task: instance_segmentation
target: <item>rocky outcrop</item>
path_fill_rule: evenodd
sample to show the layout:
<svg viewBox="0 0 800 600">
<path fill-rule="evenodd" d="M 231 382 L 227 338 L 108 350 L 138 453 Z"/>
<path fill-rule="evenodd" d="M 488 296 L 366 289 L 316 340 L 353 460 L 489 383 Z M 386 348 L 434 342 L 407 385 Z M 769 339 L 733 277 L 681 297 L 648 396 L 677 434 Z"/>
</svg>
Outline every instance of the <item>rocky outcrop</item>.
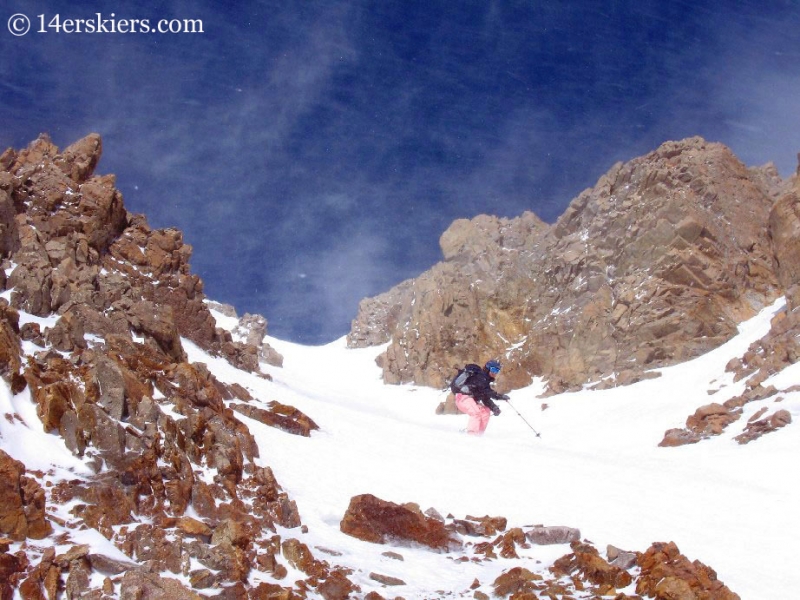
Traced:
<svg viewBox="0 0 800 600">
<path fill-rule="evenodd" d="M 694 414 L 687 418 L 685 430 L 675 429 L 666 432 L 665 437 L 659 445 L 664 446 L 674 446 L 697 442 L 708 437 L 721 434 L 727 426 L 740 418 L 742 412 L 737 408 L 730 408 L 718 403 L 711 403 L 697 409 Z"/>
<path fill-rule="evenodd" d="M 609 591 L 627 587 L 632 583 L 633 578 L 626 570 L 611 564 L 600 556 L 599 551 L 589 544 L 574 540 L 570 545 L 573 552 L 557 560 L 550 570 L 557 576 L 577 576 L 600 588 L 597 592 L 601 595 L 607 595 Z"/>
<path fill-rule="evenodd" d="M 249 316 L 250 339 L 238 339 L 217 324 L 204 300 L 202 281 L 189 271 L 190 250 L 177 229 L 151 230 L 143 216 L 127 213 L 113 177 L 93 174 L 103 148 L 99 137 L 93 134 L 60 152 L 45 135 L 20 152 L 6 151 L 0 158 L 0 243 L 4 297 L 0 301 L 0 373 L 16 395 L 27 389 L 44 431 L 62 437 L 67 448 L 96 472 L 94 476 L 82 475 L 43 484 L 45 474 L 28 472 L 23 463 L 0 451 L 0 537 L 16 542 L 44 538 L 52 533 L 51 520 L 62 527 L 57 546 L 69 544 L 70 531 L 93 528 L 129 557 L 130 562 L 112 559 L 79 544 L 63 556 L 26 546 L 12 555 L 0 541 L 0 569 L 4 573 L 2 594 L 18 589 L 24 598 L 54 597 L 64 589 L 70 598 L 87 593 L 97 574 L 123 575 L 90 590 L 93 597 L 201 597 L 198 593 L 164 573 L 179 576 L 194 589 L 220 588 L 242 592 L 252 570 L 283 576 L 277 527 L 292 530 L 302 526 L 297 506 L 282 489 L 269 468 L 256 465 L 259 449 L 252 435 L 230 406 L 235 399 L 256 410 L 262 403 L 241 386 L 218 381 L 203 363 L 189 363 L 182 343 L 184 338 L 248 371 L 259 373 L 267 321 Z M 268 410 L 306 434 L 316 426 L 309 417 L 284 404 L 273 403 Z M 48 504 L 73 506 L 68 516 L 47 516 Z M 13 424 L 20 417 L 9 413 L 3 417 Z"/>
<path fill-rule="evenodd" d="M 216 311 L 224 316 L 238 322 L 229 330 L 234 341 L 244 342 L 247 347 L 256 348 L 259 359 L 271 365 L 279 367 L 283 367 L 283 357 L 263 339 L 267 334 L 268 324 L 267 319 L 261 315 L 247 313 L 239 319 L 235 308 L 231 305 L 207 300 L 206 304 L 212 311 Z"/>
<path fill-rule="evenodd" d="M 735 600 L 740 597 L 719 581 L 714 571 L 699 561 L 689 561 L 678 549 L 674 543 L 655 543 L 643 553 L 635 552 L 626 552 L 610 547 L 606 559 L 588 542 L 574 541 L 569 545 L 572 551 L 556 560 L 549 570 L 549 577 L 528 570 L 519 566 L 508 569 L 495 579 L 492 585 L 493 596 L 505 598 L 540 597 L 570 597 L 577 592 L 592 593 L 591 597 L 613 597 L 619 600 L 654 598 L 660 600 L 696 599 L 721 600 Z M 618 591 L 635 583 L 636 595 L 630 596 Z"/>
<path fill-rule="evenodd" d="M 178 362 L 185 358 L 179 337 L 190 339 L 203 348 L 226 357 L 236 366 L 257 372 L 260 347 L 232 339 L 229 332 L 219 329 L 204 302 L 202 281 L 188 269 L 191 247 L 183 243 L 182 233 L 174 229 L 152 230 L 143 216 L 127 213 L 113 176 L 93 175 L 103 147 L 98 135 L 93 134 L 61 151 L 44 135 L 18 154 L 10 149 L 3 154 L 4 171 L 0 175 L 0 247 L 5 248 L 6 266 L 14 265 L 4 286 L 12 290 L 11 305 L 37 316 L 59 315 L 64 319 L 50 335 L 57 348 L 69 351 L 82 344 L 85 335 L 127 334 L 131 330 Z"/>
<path fill-rule="evenodd" d="M 352 346 L 391 341 L 380 360 L 387 383 L 412 382 L 440 387 L 453 373 L 453 366 L 504 356 L 503 386 L 516 387 L 528 384 L 533 376 L 545 376 L 553 393 L 602 380 L 601 386 L 633 382 L 643 377 L 646 370 L 695 357 L 735 335 L 736 325 L 783 292 L 773 269 L 773 254 L 766 228 L 775 195 L 782 189 L 773 172 L 749 170 L 724 146 L 693 138 L 665 144 L 646 156 L 613 167 L 595 185 L 578 196 L 554 225 L 547 225 L 530 213 L 512 220 L 483 216 L 455 222 L 441 237 L 444 260 L 417 278 L 375 299 L 363 301 L 348 340 Z"/>
<path fill-rule="evenodd" d="M 45 514 L 46 499 L 44 491 L 34 478 L 26 476 L 25 465 L 9 456 L 6 452 L 0 450 L 0 533 L 16 541 L 22 541 L 28 538 L 37 539 L 42 539 L 51 533 L 52 527 Z"/>
<path fill-rule="evenodd" d="M 715 571 L 697 560 L 691 561 L 681 553 L 674 543 L 654 543 L 644 554 L 640 555 L 637 562 L 641 571 L 636 583 L 636 594 L 660 600 L 703 598 L 711 600 L 738 600 L 739 596 L 731 591 L 718 579 Z"/>
<path fill-rule="evenodd" d="M 296 408 L 273 401 L 268 405 L 269 410 L 263 409 L 246 404 L 231 404 L 230 407 L 235 411 L 271 427 L 277 428 L 289 433 L 306 437 L 310 437 L 311 431 L 318 430 L 318 425 L 309 417 Z"/>
<path fill-rule="evenodd" d="M 760 411 L 748 422 L 743 433 L 735 437 L 736 441 L 741 444 L 746 444 L 766 434 L 777 430 L 791 423 L 792 421 L 791 413 L 784 409 L 778 410 L 764 418 L 758 418 L 768 410 L 765 408 Z"/>
<path fill-rule="evenodd" d="M 779 401 L 778 390 L 772 386 L 765 387 L 760 384 L 763 379 L 757 377 L 749 380 L 745 392 L 726 401 L 722 404 L 713 403 L 702 406 L 686 419 L 686 428 L 675 428 L 667 430 L 659 446 L 670 447 L 692 444 L 720 435 L 730 425 L 738 420 L 742 414 L 742 407 L 748 403 L 775 397 L 775 401 Z M 765 406 L 750 419 L 746 426 L 744 432 L 735 438 L 740 443 L 746 443 L 791 423 L 791 415 L 786 411 L 778 411 L 767 420 L 757 421 L 755 420 L 768 410 Z M 733 361 L 733 364 L 740 364 L 740 361 Z"/>
</svg>

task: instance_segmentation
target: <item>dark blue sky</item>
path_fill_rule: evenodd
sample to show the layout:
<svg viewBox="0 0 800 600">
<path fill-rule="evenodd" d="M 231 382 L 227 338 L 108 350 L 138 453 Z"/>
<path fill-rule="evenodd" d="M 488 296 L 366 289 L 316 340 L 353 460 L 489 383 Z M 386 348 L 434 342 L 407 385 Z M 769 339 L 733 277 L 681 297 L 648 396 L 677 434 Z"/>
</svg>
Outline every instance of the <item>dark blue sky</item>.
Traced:
<svg viewBox="0 0 800 600">
<path fill-rule="evenodd" d="M 599 2 L 380 0 L 248 2 L 122 2 L 117 3 L 8 1 L 0 20 L 0 146 L 22 147 L 44 130 L 62 147 L 94 130 L 103 135 L 105 152 L 99 172 L 116 174 L 129 211 L 145 213 L 153 227 L 178 226 L 194 249 L 192 268 L 204 279 L 208 296 L 268 317 L 270 334 L 306 343 L 324 343 L 347 333 L 359 300 L 419 274 L 440 259 L 438 237 L 454 219 L 485 213 L 513 217 L 528 209 L 553 222 L 572 198 L 617 162 L 649 152 L 665 140 L 697 135 L 728 144 L 749 165 L 775 160 L 784 177 L 793 173 L 800 144 L 800 3 L 796 1 L 711 2 L 627 0 Z M 192 19 L 202 19 L 203 34 L 40 32 L 42 21 L 95 18 L 98 11 L 111 27 L 110 19 Z M 13 36 L 5 25 L 14 13 L 26 13 L 33 25 L 25 36 Z"/>
</svg>

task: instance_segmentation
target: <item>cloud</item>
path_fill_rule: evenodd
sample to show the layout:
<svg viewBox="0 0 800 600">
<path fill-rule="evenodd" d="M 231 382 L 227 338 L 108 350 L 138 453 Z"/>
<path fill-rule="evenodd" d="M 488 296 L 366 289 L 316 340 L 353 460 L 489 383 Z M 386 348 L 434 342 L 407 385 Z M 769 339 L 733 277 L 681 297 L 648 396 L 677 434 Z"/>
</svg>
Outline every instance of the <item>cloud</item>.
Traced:
<svg viewBox="0 0 800 600">
<path fill-rule="evenodd" d="M 326 342 L 345 334 L 343 325 L 355 318 L 359 301 L 384 289 L 387 279 L 386 270 L 391 268 L 391 262 L 387 257 L 391 242 L 378 232 L 369 230 L 356 223 L 346 234 L 327 238 L 321 246 L 297 249 L 290 254 L 282 266 L 281 289 L 270 304 L 271 313 L 277 317 L 270 319 L 270 332 L 279 331 L 295 339 L 314 344 Z"/>
<path fill-rule="evenodd" d="M 724 122 L 727 127 L 723 138 L 747 165 L 761 165 L 771 160 L 775 163 L 783 177 L 788 177 L 795 173 L 798 165 L 798 152 L 800 148 L 800 122 L 797 117 L 800 112 L 800 76 L 785 73 L 778 67 L 770 69 L 740 70 L 718 89 L 720 101 L 729 116 Z"/>
</svg>

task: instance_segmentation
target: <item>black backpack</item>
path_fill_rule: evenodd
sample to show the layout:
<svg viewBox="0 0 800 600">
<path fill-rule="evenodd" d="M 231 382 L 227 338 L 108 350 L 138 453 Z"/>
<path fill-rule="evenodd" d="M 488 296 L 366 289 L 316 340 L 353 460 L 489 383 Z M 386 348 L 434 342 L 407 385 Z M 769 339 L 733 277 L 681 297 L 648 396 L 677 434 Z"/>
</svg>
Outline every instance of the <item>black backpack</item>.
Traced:
<svg viewBox="0 0 800 600">
<path fill-rule="evenodd" d="M 464 368 L 459 370 L 457 374 L 450 384 L 450 388 L 453 394 L 470 394 L 469 379 L 472 375 L 482 372 L 482 368 L 476 364 L 467 364 Z"/>
</svg>

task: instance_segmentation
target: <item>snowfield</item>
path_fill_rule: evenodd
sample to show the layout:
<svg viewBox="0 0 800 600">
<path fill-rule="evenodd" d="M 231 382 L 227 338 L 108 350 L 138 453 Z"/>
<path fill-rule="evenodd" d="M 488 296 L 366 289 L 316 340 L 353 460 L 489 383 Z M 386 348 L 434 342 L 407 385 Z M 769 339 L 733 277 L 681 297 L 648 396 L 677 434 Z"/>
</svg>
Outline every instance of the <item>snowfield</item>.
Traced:
<svg viewBox="0 0 800 600">
<path fill-rule="evenodd" d="M 482 439 L 464 434 L 467 416 L 439 416 L 433 411 L 446 394 L 429 388 L 384 385 L 374 359 L 384 348 L 347 350 L 344 338 L 322 347 L 306 347 L 269 338 L 268 342 L 284 356 L 284 368 L 262 365 L 273 381 L 242 372 L 184 340 L 190 361 L 204 362 L 221 381 L 243 384 L 260 402 L 275 400 L 301 409 L 321 427 L 308 438 L 294 436 L 238 415 L 250 428 L 260 447 L 259 465 L 272 467 L 279 483 L 297 503 L 306 534 L 297 529 L 278 531 L 284 539 L 295 537 L 309 546 L 318 558 L 354 569 L 351 579 L 367 592 L 421 599 L 439 589 L 465 595 L 476 577 L 487 594 L 499 573 L 518 565 L 540 572 L 570 550 L 568 545 L 538 546 L 519 551 L 522 559 L 456 563 L 451 556 L 417 548 L 396 548 L 363 542 L 341 533 L 338 526 L 353 496 L 366 493 L 397 503 L 413 502 L 459 518 L 488 515 L 507 517 L 510 527 L 539 524 L 574 526 L 603 553 L 608 543 L 626 550 L 644 551 L 655 541 L 673 541 L 690 560 L 697 559 L 715 569 L 720 580 L 746 600 L 798 598 L 795 555 L 790 550 L 800 534 L 800 482 L 795 462 L 800 454 L 800 391 L 745 404 L 743 417 L 716 438 L 677 448 L 657 447 L 667 428 L 683 427 L 687 416 L 706 403 L 721 402 L 744 392 L 745 381 L 734 382 L 725 365 L 768 331 L 771 317 L 784 305 L 780 300 L 740 327 L 738 337 L 698 359 L 662 370 L 660 377 L 617 389 L 563 394 L 541 399 L 542 382 L 511 393 L 511 403 L 542 436 L 538 437 L 511 407 L 499 402 L 503 414 L 492 418 Z M 53 481 L 85 469 L 56 436 L 42 433 L 28 391 L 12 397 L 6 384 L 0 387 L 0 413 L 18 413 L 23 421 L 0 419 L 0 447 L 35 470 L 56 466 L 46 477 Z M 794 423 L 744 446 L 732 440 L 761 406 L 790 411 Z M 799 363 L 765 381 L 781 390 L 800 384 Z M 387 589 L 368 577 L 373 572 L 402 579 L 407 585 Z M 83 532 L 82 542 L 109 545 L 97 532 Z M 303 577 L 291 569 L 282 586 Z M 254 570 L 251 582 L 274 580 Z M 383 555 L 389 549 L 403 555 L 403 561 Z"/>
</svg>

